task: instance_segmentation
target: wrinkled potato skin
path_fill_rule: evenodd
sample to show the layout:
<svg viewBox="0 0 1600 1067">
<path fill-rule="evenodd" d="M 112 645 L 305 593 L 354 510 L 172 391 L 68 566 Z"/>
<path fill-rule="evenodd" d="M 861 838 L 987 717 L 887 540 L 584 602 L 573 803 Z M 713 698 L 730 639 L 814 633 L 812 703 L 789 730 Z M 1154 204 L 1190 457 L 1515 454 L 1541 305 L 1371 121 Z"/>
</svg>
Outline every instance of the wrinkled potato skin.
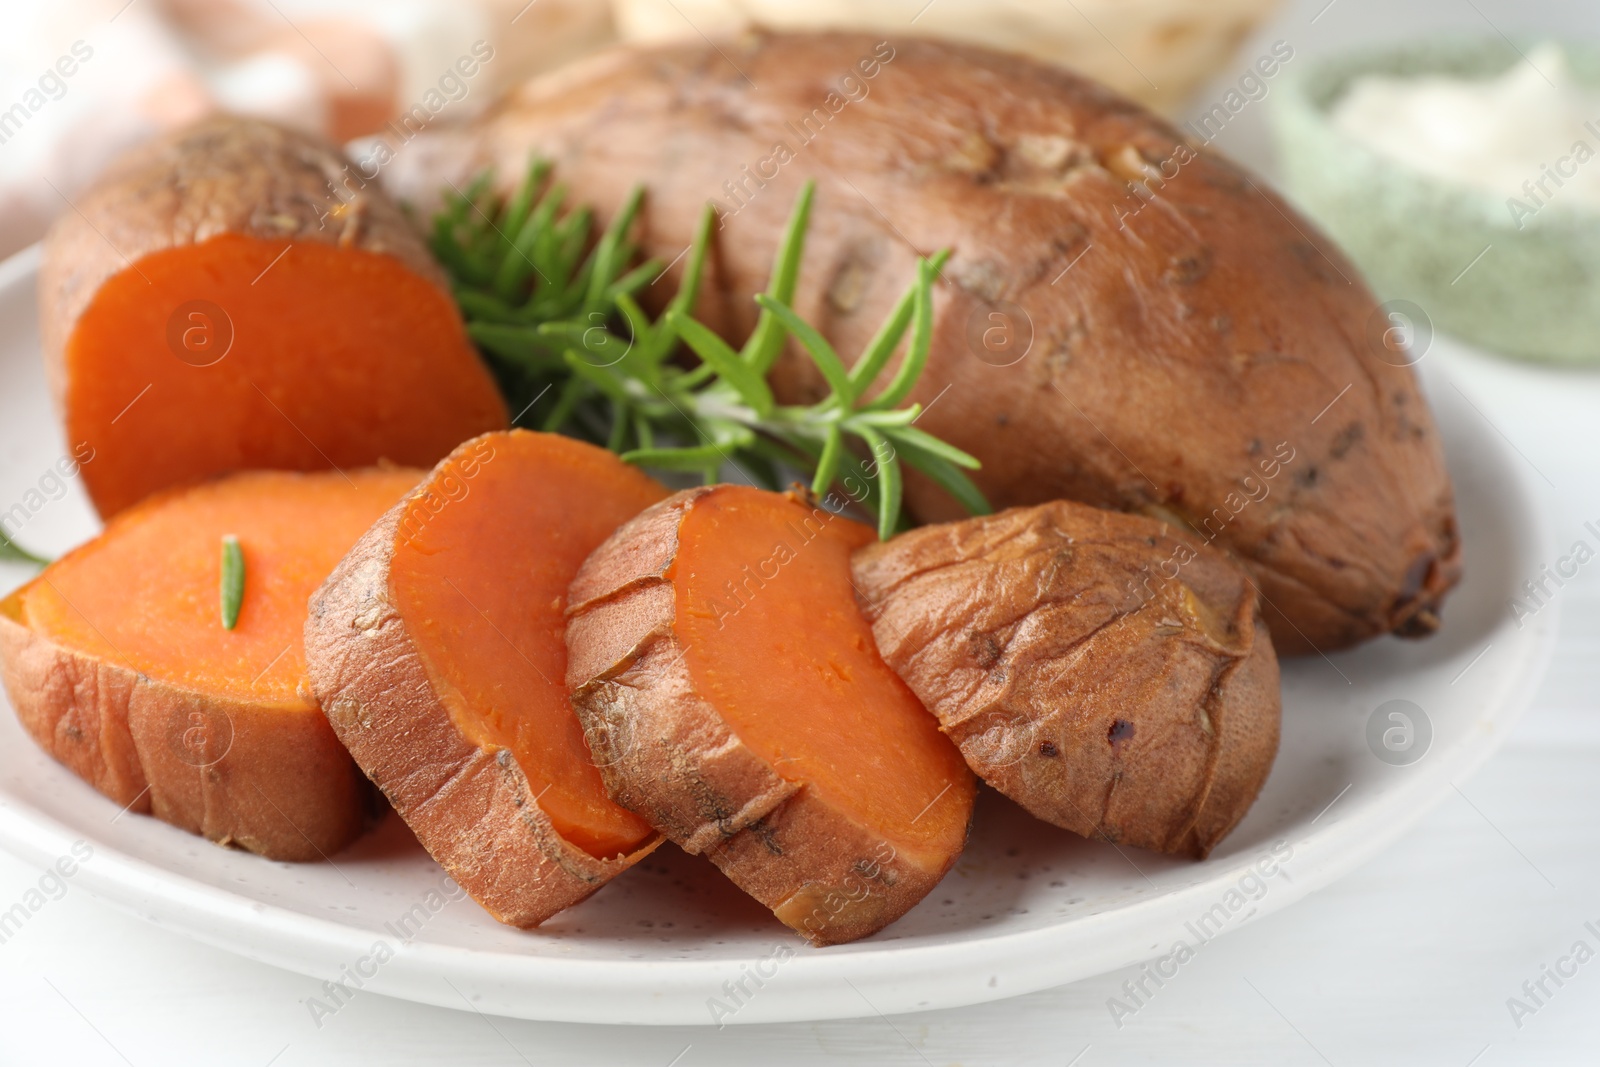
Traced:
<svg viewBox="0 0 1600 1067">
<path fill-rule="evenodd" d="M 500 922 L 529 929 L 582 900 L 654 850 L 661 840 L 656 836 L 631 853 L 602 860 L 565 840 L 539 805 L 520 766 L 510 751 L 481 745 L 464 736 L 430 677 L 416 642 L 390 593 L 390 563 L 412 495 L 408 495 L 366 533 L 312 598 L 305 629 L 307 685 L 350 755 L 409 825 L 421 843 L 459 885 Z"/>
<path fill-rule="evenodd" d="M 151 679 L 125 665 L 65 647 L 28 628 L 22 618 L 21 589 L 0 603 L 0 675 L 20 723 L 45 751 L 126 811 L 152 815 L 183 830 L 278 861 L 313 862 L 332 856 L 358 837 L 369 820 L 374 797 L 316 707 L 294 711 L 256 705 Z M 211 740 L 221 751 L 204 750 L 202 759 L 189 752 L 184 732 L 196 728 L 213 732 Z"/>
<path fill-rule="evenodd" d="M 638 182 L 648 190 L 642 236 L 647 253 L 672 263 L 688 245 L 703 204 L 715 200 L 724 217 L 700 314 L 731 338 L 744 336 L 795 195 L 808 177 L 820 185 L 795 307 L 853 359 L 913 277 L 914 254 L 954 249 L 937 291 L 934 351 L 912 399 L 932 405 L 918 426 L 980 457 L 979 483 L 997 508 L 1064 498 L 1185 523 L 1242 559 L 1260 588 L 1276 645 L 1285 655 L 1342 648 L 1389 631 L 1421 636 L 1437 628 L 1440 602 L 1461 574 L 1452 492 L 1435 426 L 1412 370 L 1377 358 L 1369 336 L 1377 304 L 1352 265 L 1292 209 L 1239 168 L 1136 105 L 1067 72 L 1014 56 L 943 43 L 839 34 L 751 35 L 732 41 L 613 51 L 518 89 L 468 130 L 419 150 L 395 170 L 403 194 L 423 201 L 489 163 L 509 188 L 534 150 L 556 161 L 558 177 L 605 218 Z M 824 391 L 816 370 L 793 348 L 773 374 L 781 400 L 807 403 Z M 959 517 L 954 504 L 926 480 L 912 478 L 907 500 L 925 522 Z M 1147 204 L 1129 180 L 1159 174 L 1168 163 Z M 854 99 L 835 93 L 851 74 Z M 876 61 L 875 77 L 862 77 L 860 62 Z"/>
<path fill-rule="evenodd" d="M 1279 673 L 1271 642 L 1245 574 L 1228 559 L 1155 520 L 1058 502 L 919 530 L 858 550 L 853 562 L 855 581 L 881 654 L 932 712 L 980 776 L 1038 817 L 1089 837 L 1201 858 L 1239 822 L 1262 787 L 1276 754 L 1280 717 Z"/>
<path fill-rule="evenodd" d="M 816 945 L 840 944 L 873 934 L 900 917 L 924 897 L 954 865 L 956 855 L 899 847 L 802 784 L 784 779 L 766 759 L 748 747 L 693 684 L 675 628 L 676 610 L 671 572 L 678 553 L 678 529 L 695 502 L 715 486 L 681 491 L 641 512 L 589 557 L 568 591 L 568 687 L 610 794 L 618 803 L 639 813 L 687 852 L 706 855 L 740 888 L 773 910 L 776 917 Z M 973 783 L 968 777 L 962 799 L 971 808 Z"/>
</svg>

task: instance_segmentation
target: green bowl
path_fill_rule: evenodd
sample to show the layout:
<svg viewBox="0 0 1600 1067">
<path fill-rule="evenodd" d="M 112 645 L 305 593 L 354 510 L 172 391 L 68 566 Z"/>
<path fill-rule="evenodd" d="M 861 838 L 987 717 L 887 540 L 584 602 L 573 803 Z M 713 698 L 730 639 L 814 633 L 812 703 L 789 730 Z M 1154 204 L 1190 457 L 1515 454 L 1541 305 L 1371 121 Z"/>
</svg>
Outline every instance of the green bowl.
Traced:
<svg viewBox="0 0 1600 1067">
<path fill-rule="evenodd" d="M 1445 73 L 1478 78 L 1494 77 L 1522 60 L 1500 38 L 1480 41 L 1439 42 L 1335 57 L 1296 73 L 1274 94 L 1271 112 L 1283 176 L 1290 196 L 1344 247 L 1383 298 L 1409 300 L 1420 306 L 1437 327 L 1489 349 L 1525 359 L 1570 363 L 1600 362 L 1600 212 L 1552 199 L 1519 229 L 1514 224 L 1504 195 L 1424 174 L 1361 145 L 1332 126 L 1328 112 L 1354 78 L 1371 73 L 1406 75 Z M 1563 43 L 1574 81 L 1600 87 L 1600 50 Z"/>
</svg>

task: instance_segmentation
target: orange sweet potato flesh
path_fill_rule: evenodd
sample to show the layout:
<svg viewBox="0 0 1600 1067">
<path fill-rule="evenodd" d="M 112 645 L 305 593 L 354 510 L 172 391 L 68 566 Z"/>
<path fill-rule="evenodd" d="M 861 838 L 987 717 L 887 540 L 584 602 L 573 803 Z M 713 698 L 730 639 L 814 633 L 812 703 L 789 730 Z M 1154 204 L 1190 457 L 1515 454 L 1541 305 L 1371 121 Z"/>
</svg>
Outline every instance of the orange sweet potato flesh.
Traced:
<svg viewBox="0 0 1600 1067">
<path fill-rule="evenodd" d="M 365 529 L 422 477 L 417 470 L 389 469 L 335 473 L 252 472 L 158 495 L 115 518 L 101 536 L 62 558 L 0 605 L 0 645 L 6 688 L 23 724 L 44 748 L 116 802 L 212 838 L 279 859 L 311 860 L 333 853 L 358 834 L 364 822 L 366 792 L 359 775 L 320 712 L 298 692 L 305 665 L 300 639 L 308 597 Z M 244 593 L 236 627 L 226 631 L 220 622 L 221 541 L 229 533 L 239 538 L 245 562 Z"/>
<path fill-rule="evenodd" d="M 315 597 L 305 631 L 310 685 L 342 741 L 435 858 L 498 920 L 527 928 L 579 901 L 655 848 L 660 838 L 644 819 L 610 801 L 566 691 L 565 595 L 573 576 L 589 554 L 621 524 L 666 495 L 664 487 L 605 451 L 570 438 L 519 431 L 489 433 L 461 445 L 362 538 Z"/>
<path fill-rule="evenodd" d="M 198 244 L 155 253 L 107 281 L 78 322 L 66 349 L 68 440 L 89 443 L 97 458 L 83 469 L 86 487 L 102 514 L 113 514 L 157 489 L 225 470 L 259 468 L 307 470 L 365 465 L 382 459 L 421 467 L 435 462 L 463 439 L 503 423 L 504 412 L 446 294 L 389 256 L 309 242 L 288 244 L 228 233 Z M 222 308 L 232 322 L 232 346 L 218 363 L 198 367 L 176 357 L 168 346 L 167 321 L 172 309 L 197 299 Z"/>
<path fill-rule="evenodd" d="M 680 552 L 673 569 L 678 623 L 691 679 L 743 742 L 793 780 L 802 782 L 866 825 L 879 828 L 896 843 L 929 849 L 959 847 L 966 829 L 959 804 L 919 817 L 943 788 L 962 779 L 958 755 L 933 718 L 878 653 L 869 624 L 856 605 L 847 563 L 852 551 L 877 540 L 871 528 L 837 517 L 823 526 L 794 498 L 731 487 L 706 497 L 687 513 L 679 532 Z M 819 531 L 804 551 L 787 551 L 814 531 Z"/>
<path fill-rule="evenodd" d="M 93 448 L 94 459 L 82 470 L 86 489 L 102 516 L 112 515 L 159 489 L 238 469 L 312 470 L 389 463 L 429 467 L 465 438 L 506 425 L 506 412 L 491 375 L 473 349 L 440 271 L 398 208 L 373 189 L 335 193 L 329 179 L 345 166 L 339 151 L 314 139 L 255 120 L 217 117 L 138 150 L 121 160 L 57 223 L 46 242 L 40 285 L 40 311 L 46 361 L 69 441 Z"/>
<path fill-rule="evenodd" d="M 510 749 L 540 797 L 539 802 L 560 834 L 599 858 L 632 850 L 654 834 L 648 823 L 609 800 L 566 694 L 565 595 L 568 584 L 590 552 L 621 523 L 667 494 L 658 483 L 601 451 L 564 438 L 518 432 L 485 441 L 476 478 L 463 482 L 477 498 L 460 506 L 449 506 L 397 540 L 391 574 L 398 608 L 409 621 L 431 674 L 459 698 L 449 702 L 464 732 L 479 743 Z"/>
<path fill-rule="evenodd" d="M 880 657 L 851 585 L 850 554 L 874 537 L 869 529 L 791 496 L 738 486 L 716 486 L 678 493 L 625 525 L 585 563 L 569 593 L 568 680 L 612 794 L 690 852 L 705 853 L 732 879 L 794 929 L 820 945 L 867 936 L 894 921 L 937 884 L 963 847 L 974 800 L 974 778 L 936 721 Z"/>
</svg>

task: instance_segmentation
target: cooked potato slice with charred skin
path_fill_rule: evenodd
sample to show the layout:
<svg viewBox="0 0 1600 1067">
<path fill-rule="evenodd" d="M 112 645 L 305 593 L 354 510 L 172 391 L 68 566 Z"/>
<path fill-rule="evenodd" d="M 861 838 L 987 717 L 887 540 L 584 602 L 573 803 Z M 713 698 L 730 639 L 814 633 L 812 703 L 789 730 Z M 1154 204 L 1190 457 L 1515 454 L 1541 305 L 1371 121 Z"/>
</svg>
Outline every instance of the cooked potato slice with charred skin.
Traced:
<svg viewBox="0 0 1600 1067">
<path fill-rule="evenodd" d="M 7 692 L 24 727 L 44 749 L 120 806 L 273 859 L 312 861 L 334 854 L 359 834 L 369 814 L 370 792 L 318 707 L 298 691 L 304 668 L 300 639 L 307 598 L 368 527 L 424 476 L 421 470 L 388 469 L 309 473 L 247 472 L 150 498 L 114 518 L 100 536 L 62 558 L 0 604 L 0 660 Z M 239 609 L 232 628 L 225 626 L 220 593 L 223 537 L 236 537 L 244 562 Z"/>
<path fill-rule="evenodd" d="M 1241 820 L 1268 775 L 1276 751 L 1280 719 L 1279 670 L 1253 587 L 1237 565 L 1158 521 L 1059 502 L 953 523 L 924 527 L 856 552 L 854 578 L 882 654 L 942 724 L 976 773 L 1036 816 L 1084 836 L 1202 858 Z"/>
<path fill-rule="evenodd" d="M 584 564 L 569 593 L 569 685 L 612 794 L 691 853 L 702 853 L 785 923 L 816 944 L 836 944 L 872 934 L 906 913 L 942 878 L 964 846 L 974 798 L 973 777 L 934 719 L 879 657 L 850 585 L 849 553 L 875 536 L 870 529 L 792 496 L 725 484 L 684 491 L 651 508 L 621 529 Z"/>
<path fill-rule="evenodd" d="M 357 543 L 313 600 L 305 631 L 309 683 L 340 739 L 428 850 L 464 890 L 501 922 L 530 928 L 588 896 L 653 850 L 661 839 L 643 819 L 609 801 L 565 689 L 564 596 L 577 568 L 618 525 L 667 493 L 663 487 L 603 449 L 565 437 L 517 430 L 488 434 L 462 444 Z"/>
</svg>

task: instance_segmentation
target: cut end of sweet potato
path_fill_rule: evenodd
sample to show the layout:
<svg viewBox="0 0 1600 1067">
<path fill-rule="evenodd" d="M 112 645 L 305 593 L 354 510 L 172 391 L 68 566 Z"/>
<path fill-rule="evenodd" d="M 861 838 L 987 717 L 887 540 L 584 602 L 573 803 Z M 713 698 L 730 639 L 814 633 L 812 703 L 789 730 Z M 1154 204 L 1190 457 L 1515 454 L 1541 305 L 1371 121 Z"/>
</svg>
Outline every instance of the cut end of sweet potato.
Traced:
<svg viewBox="0 0 1600 1067">
<path fill-rule="evenodd" d="M 623 528 L 586 563 L 572 586 L 568 642 L 573 703 L 589 730 L 612 794 L 689 851 L 707 854 L 733 881 L 816 944 L 839 943 L 872 934 L 905 913 L 940 880 L 964 845 L 974 798 L 974 779 L 936 722 L 878 654 L 851 587 L 849 554 L 874 537 L 869 529 L 794 497 L 735 485 L 683 491 L 649 510 Z"/>
<path fill-rule="evenodd" d="M 365 529 L 423 476 L 419 470 L 390 469 L 310 474 L 251 472 L 154 497 L 114 519 L 99 537 L 59 560 L 0 605 L 0 651 L 6 687 L 23 725 L 46 750 L 116 802 L 216 840 L 278 859 L 315 860 L 337 851 L 361 831 L 367 806 L 367 789 L 319 710 L 297 692 L 305 664 L 300 638 L 307 598 Z M 221 543 L 230 534 L 238 539 L 246 569 L 236 626 L 224 628 L 220 602 Z"/>
<path fill-rule="evenodd" d="M 350 163 L 336 147 L 307 134 L 250 118 L 219 114 L 146 143 L 119 158 L 56 222 L 45 242 L 38 289 L 41 333 L 48 373 L 90 497 L 106 517 L 154 491 L 237 469 L 321 470 L 393 463 L 426 468 L 471 435 L 505 427 L 508 417 L 492 377 L 470 344 L 443 274 L 409 220 L 374 184 L 353 179 Z"/>
<path fill-rule="evenodd" d="M 358 467 L 384 461 L 426 468 L 465 438 L 505 425 L 506 413 L 493 382 L 469 342 L 448 294 L 392 256 L 351 248 L 230 234 L 148 255 L 104 282 L 65 342 L 64 404 L 68 439 L 91 448 L 94 458 L 82 466 L 86 490 L 102 515 L 112 515 L 154 491 L 229 470 L 261 468 L 299 470 Z"/>
<path fill-rule="evenodd" d="M 667 494 L 659 484 L 605 451 L 563 436 L 514 431 L 488 434 L 461 445 L 359 542 L 314 601 L 305 634 L 312 689 L 356 761 L 387 796 L 427 849 L 477 901 L 504 923 L 530 927 L 583 898 L 649 852 L 659 839 L 649 823 L 610 800 L 566 692 L 565 595 L 580 565 L 618 526 Z"/>
<path fill-rule="evenodd" d="M 858 551 L 853 574 L 884 658 L 934 713 L 976 773 L 1038 817 L 1089 837 L 1202 858 L 1242 819 L 1268 775 L 1278 744 L 1280 709 L 1278 664 L 1249 578 L 1227 558 L 1155 520 L 1061 502 L 921 529 Z"/>
</svg>

